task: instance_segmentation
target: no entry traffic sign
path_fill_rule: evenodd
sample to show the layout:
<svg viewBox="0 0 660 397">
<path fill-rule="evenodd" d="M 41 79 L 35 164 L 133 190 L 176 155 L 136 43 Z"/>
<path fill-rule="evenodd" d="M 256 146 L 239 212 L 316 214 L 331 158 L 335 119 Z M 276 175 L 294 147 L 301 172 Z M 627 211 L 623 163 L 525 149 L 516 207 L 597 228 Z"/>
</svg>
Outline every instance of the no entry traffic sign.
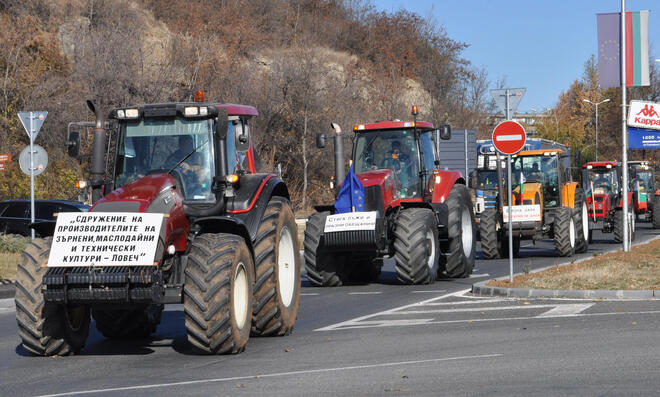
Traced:
<svg viewBox="0 0 660 397">
<path fill-rule="evenodd" d="M 502 122 L 495 127 L 492 134 L 492 142 L 496 149 L 500 152 L 508 155 L 517 153 L 524 147 L 526 140 L 526 134 L 524 128 L 518 123 L 514 121 L 508 120 Z"/>
</svg>

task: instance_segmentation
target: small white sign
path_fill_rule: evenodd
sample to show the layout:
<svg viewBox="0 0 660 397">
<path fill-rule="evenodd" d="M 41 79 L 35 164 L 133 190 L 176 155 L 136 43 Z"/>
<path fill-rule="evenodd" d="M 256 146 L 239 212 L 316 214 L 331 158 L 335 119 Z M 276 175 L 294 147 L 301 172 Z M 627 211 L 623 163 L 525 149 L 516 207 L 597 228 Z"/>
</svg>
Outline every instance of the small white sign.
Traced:
<svg viewBox="0 0 660 397">
<path fill-rule="evenodd" d="M 128 266 L 149 266 L 154 264 L 157 246 L 164 214 L 150 213 L 121 213 L 87 212 L 89 213 L 67 212 L 58 214 L 54 235 L 47 266 L 52 267 Z"/>
<path fill-rule="evenodd" d="M 377 212 L 373 211 L 374 212 L 354 212 L 331 215 L 327 216 L 324 231 L 326 233 L 331 232 L 346 231 L 369 230 L 375 230 Z"/>
<path fill-rule="evenodd" d="M 514 205 L 512 208 L 512 216 L 513 222 L 518 222 L 541 221 L 541 210 L 540 205 L 536 204 L 537 205 Z M 503 220 L 506 224 L 509 220 L 508 218 L 509 212 L 508 206 L 503 206 Z"/>
<path fill-rule="evenodd" d="M 660 130 L 660 103 L 632 100 L 634 101 L 630 101 L 628 119 L 627 123 L 629 126 L 647 129 L 651 129 Z"/>
</svg>

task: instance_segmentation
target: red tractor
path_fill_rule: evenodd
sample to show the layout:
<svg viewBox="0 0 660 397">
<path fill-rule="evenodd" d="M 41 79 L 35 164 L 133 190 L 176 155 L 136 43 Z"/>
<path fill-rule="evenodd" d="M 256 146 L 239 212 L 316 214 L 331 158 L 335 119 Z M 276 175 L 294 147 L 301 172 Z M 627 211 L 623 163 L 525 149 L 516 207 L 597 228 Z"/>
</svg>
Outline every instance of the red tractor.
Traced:
<svg viewBox="0 0 660 397">
<path fill-rule="evenodd" d="M 604 162 L 590 162 L 583 165 L 583 173 L 582 177 L 583 185 L 587 191 L 587 207 L 589 218 L 589 240 L 592 241 L 592 231 L 596 229 L 600 230 L 604 233 L 614 233 L 615 242 L 622 242 L 624 225 L 623 208 L 622 177 L 621 164 L 615 161 L 606 161 Z M 633 201 L 632 192 L 628 192 L 629 213 L 628 222 L 631 240 L 634 240 L 635 224 L 635 213 L 633 207 Z"/>
<path fill-rule="evenodd" d="M 195 102 L 154 104 L 114 109 L 109 116 L 119 126 L 115 144 L 107 146 L 103 115 L 87 102 L 96 115 L 91 173 L 93 204 L 89 212 L 73 217 L 60 213 L 56 221 L 32 225 L 48 238 L 37 239 L 28 245 L 18 268 L 16 295 L 16 315 L 23 347 L 31 353 L 44 356 L 76 354 L 84 347 L 92 317 L 100 333 L 109 338 L 144 338 L 155 332 L 165 303 L 183 304 L 188 339 L 195 351 L 205 354 L 239 353 L 244 349 L 250 335 L 285 335 L 292 330 L 298 313 L 300 290 L 300 256 L 298 252 L 297 230 L 286 185 L 277 175 L 257 172 L 257 162 L 251 141 L 251 119 L 259 114 L 254 107 L 204 101 L 202 92 L 197 92 Z M 81 135 L 72 132 L 68 139 L 69 155 L 78 156 Z M 105 160 L 106 150 L 114 167 L 110 177 L 106 178 Z"/>
<path fill-rule="evenodd" d="M 344 284 L 363 283 L 376 280 L 380 273 L 384 256 L 395 257 L 397 279 L 404 284 L 422 284 L 434 282 L 438 276 L 467 277 L 472 273 L 475 259 L 476 230 L 472 203 L 463 176 L 458 172 L 440 170 L 439 147 L 441 139 L 450 139 L 450 126 L 444 126 L 442 130 L 436 130 L 430 122 L 414 121 L 384 121 L 354 126 L 353 164 L 358 204 L 346 212 L 340 212 L 337 203 L 315 207 L 317 211 L 308 218 L 304 244 L 305 265 L 310 283 L 315 286 L 340 286 Z M 335 142 L 336 174 L 341 179 L 343 162 L 341 135 L 337 134 Z M 321 134 L 317 141 L 319 148 L 324 146 L 325 136 Z M 416 107 L 413 107 L 413 116 L 417 115 Z"/>
</svg>

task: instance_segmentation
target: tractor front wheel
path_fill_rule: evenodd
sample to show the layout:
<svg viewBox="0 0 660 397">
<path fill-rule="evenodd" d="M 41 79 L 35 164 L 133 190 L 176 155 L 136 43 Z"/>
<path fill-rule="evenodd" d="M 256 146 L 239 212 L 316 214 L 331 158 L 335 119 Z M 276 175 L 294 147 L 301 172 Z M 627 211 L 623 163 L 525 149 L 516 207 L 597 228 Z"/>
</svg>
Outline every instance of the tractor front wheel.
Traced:
<svg viewBox="0 0 660 397">
<path fill-rule="evenodd" d="M 561 206 L 556 209 L 554 216 L 554 222 L 553 226 L 554 230 L 554 241 L 556 250 L 559 256 L 565 257 L 573 255 L 576 243 L 576 230 L 574 217 L 572 215 L 572 211 L 570 207 Z"/>
<path fill-rule="evenodd" d="M 583 253 L 587 251 L 590 240 L 589 239 L 589 226 L 588 211 L 584 191 L 579 188 L 575 191 L 574 214 L 574 221 L 576 228 L 576 240 L 575 253 Z"/>
<path fill-rule="evenodd" d="M 288 200 L 280 197 L 273 197 L 268 203 L 261 220 L 254 245 L 256 269 L 256 279 L 254 289 L 255 302 L 253 310 L 252 335 L 261 336 L 285 335 L 291 332 L 295 323 L 300 301 L 300 260 L 297 227 L 294 215 Z"/>
<path fill-rule="evenodd" d="M 44 239 L 36 239 L 29 243 L 22 254 L 22 260 L 17 269 L 15 301 L 18 332 L 22 340 L 23 347 L 32 354 L 42 356 L 64 356 L 78 353 L 84 346 L 89 332 L 90 312 L 86 306 L 64 306 L 45 302 L 42 290 L 42 283 L 47 267 L 43 266 L 47 263 L 52 241 L 52 236 Z"/>
<path fill-rule="evenodd" d="M 501 257 L 502 253 L 500 249 L 499 238 L 499 231 L 497 230 L 498 220 L 498 212 L 494 209 L 487 209 L 482 212 L 479 223 L 481 247 L 483 256 L 487 259 L 497 259 Z"/>
<path fill-rule="evenodd" d="M 249 338 L 252 319 L 254 272 L 254 267 L 251 255 L 243 237 L 230 234 L 209 234 L 198 235 L 193 241 L 185 271 L 186 279 L 184 290 L 184 306 L 185 324 L 189 342 L 200 352 L 206 354 L 230 354 L 239 353 L 244 350 Z"/>
<path fill-rule="evenodd" d="M 461 278 L 468 277 L 473 271 L 475 259 L 476 239 L 475 231 L 476 231 L 473 208 L 469 194 L 465 185 L 457 184 L 452 187 L 446 202 L 449 210 L 447 230 L 448 236 L 447 249 L 444 256 L 444 267 L 448 277 L 455 278 Z"/>
<path fill-rule="evenodd" d="M 321 238 L 325 225 L 326 218 L 330 212 L 319 212 L 311 215 L 308 219 L 306 226 L 304 242 L 304 250 L 305 266 L 308 279 L 313 286 L 322 287 L 334 287 L 343 285 L 348 279 L 344 269 L 344 264 L 339 262 L 336 256 L 325 251 Z"/>
<path fill-rule="evenodd" d="M 438 229 L 433 211 L 425 208 L 409 208 L 401 211 L 397 219 L 394 232 L 395 268 L 398 280 L 405 284 L 429 284 L 435 281 L 438 271 L 438 258 L 439 254 L 438 243 Z"/>
</svg>

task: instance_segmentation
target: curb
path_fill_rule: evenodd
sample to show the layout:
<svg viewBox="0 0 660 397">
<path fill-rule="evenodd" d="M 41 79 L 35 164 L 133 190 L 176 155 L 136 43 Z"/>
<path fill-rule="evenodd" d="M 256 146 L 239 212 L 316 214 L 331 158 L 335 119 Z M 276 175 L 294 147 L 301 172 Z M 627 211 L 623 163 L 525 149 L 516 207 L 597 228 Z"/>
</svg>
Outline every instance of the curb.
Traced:
<svg viewBox="0 0 660 397">
<path fill-rule="evenodd" d="M 495 296 L 517 298 L 547 298 L 590 299 L 631 300 L 641 300 L 656 299 L 660 298 L 660 290 L 561 290 L 518 288 L 510 288 L 486 286 L 487 282 L 508 278 L 508 276 L 479 282 L 472 285 L 471 293 L 480 296 L 487 296 L 491 297 Z M 563 266 L 583 262 L 594 258 L 596 256 L 584 258 L 576 261 L 571 261 L 549 266 L 534 270 L 532 273 L 536 273 L 557 266 Z M 643 242 L 633 243 L 632 246 L 647 244 L 655 240 L 660 239 L 660 235 Z M 601 254 L 605 254 L 618 251 L 619 249 L 605 251 Z M 519 275 L 523 273 L 515 273 L 514 276 Z"/>
</svg>

